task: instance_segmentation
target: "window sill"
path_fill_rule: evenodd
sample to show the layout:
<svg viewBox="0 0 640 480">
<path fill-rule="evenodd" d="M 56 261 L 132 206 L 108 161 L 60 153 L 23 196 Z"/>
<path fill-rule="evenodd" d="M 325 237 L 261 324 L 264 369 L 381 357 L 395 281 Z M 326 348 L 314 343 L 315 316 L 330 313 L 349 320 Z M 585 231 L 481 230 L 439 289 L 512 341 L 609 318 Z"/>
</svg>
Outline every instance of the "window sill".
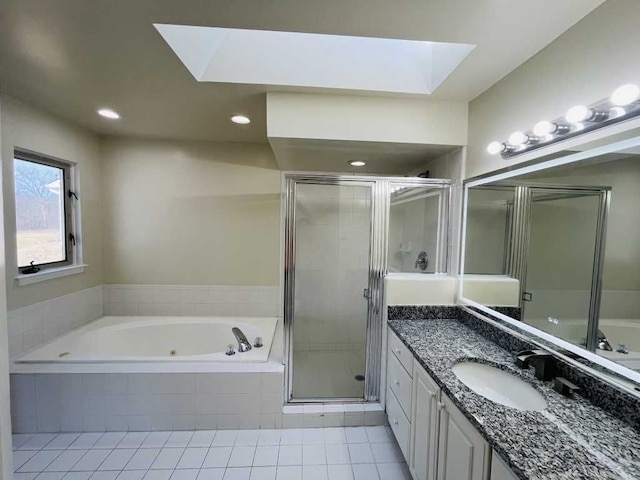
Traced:
<svg viewBox="0 0 640 480">
<path fill-rule="evenodd" d="M 33 274 L 21 274 L 14 277 L 17 286 L 22 286 L 36 283 L 56 278 L 58 278 L 85 272 L 87 265 L 85 264 L 78 264 L 63 267 L 47 269 Z"/>
</svg>

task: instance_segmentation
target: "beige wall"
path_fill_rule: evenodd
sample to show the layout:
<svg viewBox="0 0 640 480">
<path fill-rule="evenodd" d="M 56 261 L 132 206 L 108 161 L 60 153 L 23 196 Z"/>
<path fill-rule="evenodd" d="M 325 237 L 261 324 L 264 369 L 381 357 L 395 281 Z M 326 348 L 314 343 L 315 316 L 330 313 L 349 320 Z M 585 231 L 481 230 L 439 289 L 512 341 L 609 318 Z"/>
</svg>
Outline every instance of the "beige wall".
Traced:
<svg viewBox="0 0 640 480">
<path fill-rule="evenodd" d="M 268 145 L 258 144 L 209 143 L 108 138 L 102 142 L 104 197 L 104 239 L 105 283 L 116 284 L 233 285 L 279 285 L 280 175 Z"/>
<path fill-rule="evenodd" d="M 640 80 L 640 64 L 636 50 L 640 44 L 640 29 L 637 22 L 640 17 L 640 2 L 636 0 L 608 0 L 542 51 L 470 103 L 469 136 L 466 172 L 466 178 L 471 177 L 515 164 L 517 160 L 504 161 L 498 156 L 489 156 L 485 147 L 493 140 L 505 140 L 514 130 L 527 130 L 540 120 L 558 118 L 573 104 L 584 103 L 588 104 L 606 97 L 619 85 Z"/>
<path fill-rule="evenodd" d="M 102 200 L 101 167 L 98 137 L 88 131 L 5 95 L 1 95 L 2 108 L 0 122 L 2 145 L 4 219 L 6 250 L 7 309 L 11 310 L 97 285 L 102 284 Z M 15 286 L 14 278 L 17 273 L 15 230 L 15 205 L 13 197 L 13 152 L 16 147 L 78 163 L 80 178 L 79 192 L 81 199 L 83 256 L 88 267 L 83 273 L 25 286 Z"/>
</svg>

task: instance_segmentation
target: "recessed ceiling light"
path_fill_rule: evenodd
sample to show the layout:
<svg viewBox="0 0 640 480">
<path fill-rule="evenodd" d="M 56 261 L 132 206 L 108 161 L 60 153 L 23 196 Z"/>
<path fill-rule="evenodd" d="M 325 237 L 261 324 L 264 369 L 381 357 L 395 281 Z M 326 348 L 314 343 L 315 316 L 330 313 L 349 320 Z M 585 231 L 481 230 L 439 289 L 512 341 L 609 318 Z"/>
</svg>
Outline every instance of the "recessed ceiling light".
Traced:
<svg viewBox="0 0 640 480">
<path fill-rule="evenodd" d="M 244 115 L 235 115 L 230 118 L 233 123 L 245 125 L 250 123 L 251 122 L 250 118 Z"/>
<path fill-rule="evenodd" d="M 348 163 L 352 166 L 358 167 L 365 166 L 366 164 L 366 162 L 362 161 L 357 161 L 353 160 L 355 161 L 351 161 Z"/>
<path fill-rule="evenodd" d="M 96 112 L 103 117 L 111 119 L 118 119 L 121 117 L 118 113 L 111 109 L 105 108 L 97 110 L 99 111 Z"/>
</svg>

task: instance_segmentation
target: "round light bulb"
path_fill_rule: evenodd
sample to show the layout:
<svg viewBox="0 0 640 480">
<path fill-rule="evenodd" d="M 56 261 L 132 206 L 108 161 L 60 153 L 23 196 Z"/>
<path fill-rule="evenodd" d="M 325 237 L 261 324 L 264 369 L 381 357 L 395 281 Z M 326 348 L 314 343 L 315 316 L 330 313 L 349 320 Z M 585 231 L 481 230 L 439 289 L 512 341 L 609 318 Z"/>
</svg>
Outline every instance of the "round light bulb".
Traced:
<svg viewBox="0 0 640 480">
<path fill-rule="evenodd" d="M 572 107 L 566 112 L 565 119 L 570 123 L 579 123 L 584 121 L 591 117 L 593 111 L 587 107 L 583 105 L 577 105 Z"/>
<path fill-rule="evenodd" d="M 553 133 L 557 130 L 557 125 L 551 122 L 547 121 L 541 121 L 534 125 L 533 131 L 535 135 L 541 137 L 545 137 Z"/>
<path fill-rule="evenodd" d="M 106 118 L 113 119 L 118 119 L 121 117 L 118 113 L 111 109 L 105 108 L 97 110 L 97 113 L 102 116 Z"/>
<path fill-rule="evenodd" d="M 502 143 L 495 141 L 490 143 L 487 147 L 487 151 L 490 155 L 494 155 L 500 153 L 502 149 Z"/>
<path fill-rule="evenodd" d="M 251 122 L 250 118 L 244 115 L 235 115 L 231 117 L 231 121 L 234 123 L 244 125 L 248 124 Z"/>
<path fill-rule="evenodd" d="M 509 138 L 509 142 L 513 145 L 522 145 L 526 144 L 529 139 L 528 135 L 522 132 L 518 131 L 516 131 L 511 134 Z"/>
<path fill-rule="evenodd" d="M 348 163 L 352 166 L 358 167 L 365 166 L 366 164 L 366 162 L 362 161 L 351 161 Z"/>
<path fill-rule="evenodd" d="M 610 99 L 612 104 L 616 106 L 626 106 L 631 104 L 640 99 L 640 87 L 635 84 L 626 84 L 616 89 L 612 94 Z"/>
</svg>

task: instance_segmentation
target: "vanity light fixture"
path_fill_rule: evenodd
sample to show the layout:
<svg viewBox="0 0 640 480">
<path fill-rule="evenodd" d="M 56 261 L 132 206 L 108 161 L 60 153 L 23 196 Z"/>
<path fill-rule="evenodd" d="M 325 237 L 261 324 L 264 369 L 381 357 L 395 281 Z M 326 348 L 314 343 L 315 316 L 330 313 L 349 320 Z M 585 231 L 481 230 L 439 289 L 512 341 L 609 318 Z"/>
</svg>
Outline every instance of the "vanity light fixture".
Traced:
<svg viewBox="0 0 640 480">
<path fill-rule="evenodd" d="M 246 125 L 251 123 L 251 121 L 249 117 L 244 115 L 235 115 L 230 118 L 232 122 L 237 124 Z"/>
<path fill-rule="evenodd" d="M 487 152 L 491 155 L 499 154 L 504 158 L 509 158 L 569 138 L 588 133 L 594 130 L 636 117 L 640 117 L 640 85 L 629 83 L 619 87 L 612 93 L 610 97 L 590 105 L 576 105 L 570 108 L 563 117 L 552 121 L 544 120 L 536 123 L 531 131 L 517 131 L 512 133 L 507 142 L 492 141 L 487 147 Z"/>
<path fill-rule="evenodd" d="M 354 160 L 347 162 L 352 166 L 357 167 L 361 167 L 366 165 L 366 162 L 362 161 Z"/>
<path fill-rule="evenodd" d="M 111 109 L 107 108 L 103 108 L 96 111 L 101 116 L 110 119 L 120 119 L 120 115 L 118 113 Z"/>
</svg>

